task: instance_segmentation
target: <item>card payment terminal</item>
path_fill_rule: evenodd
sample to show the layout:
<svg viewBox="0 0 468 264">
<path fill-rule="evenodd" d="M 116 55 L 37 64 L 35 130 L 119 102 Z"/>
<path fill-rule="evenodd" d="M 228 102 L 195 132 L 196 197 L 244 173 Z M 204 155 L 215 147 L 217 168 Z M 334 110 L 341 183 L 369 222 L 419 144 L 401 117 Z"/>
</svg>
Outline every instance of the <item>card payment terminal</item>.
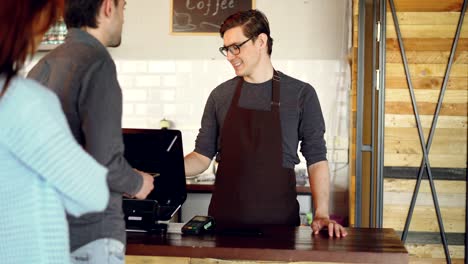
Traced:
<svg viewBox="0 0 468 264">
<path fill-rule="evenodd" d="M 215 225 L 214 218 L 209 216 L 197 216 L 199 215 L 195 216 L 184 225 L 181 230 L 183 234 L 190 235 L 200 235 L 209 231 L 213 230 L 213 229 Z"/>
</svg>

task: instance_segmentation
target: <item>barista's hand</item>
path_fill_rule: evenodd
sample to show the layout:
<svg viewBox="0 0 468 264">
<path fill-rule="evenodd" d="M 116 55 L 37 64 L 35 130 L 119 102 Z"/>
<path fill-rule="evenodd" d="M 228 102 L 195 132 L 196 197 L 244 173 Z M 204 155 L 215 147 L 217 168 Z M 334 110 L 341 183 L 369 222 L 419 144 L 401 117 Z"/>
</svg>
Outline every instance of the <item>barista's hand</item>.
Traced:
<svg viewBox="0 0 468 264">
<path fill-rule="evenodd" d="M 319 217 L 314 217 L 311 227 L 314 235 L 318 234 L 320 230 L 324 228 L 328 228 L 328 233 L 330 237 L 336 236 L 337 237 L 343 237 L 347 236 L 347 232 L 344 227 L 339 224 L 335 221 L 331 220 L 327 217 L 323 217 L 317 216 Z"/>
<path fill-rule="evenodd" d="M 136 193 L 134 197 L 141 200 L 146 198 L 151 191 L 152 191 L 154 187 L 153 183 L 154 179 L 150 174 L 135 169 L 135 171 L 139 173 L 142 177 L 143 179 L 143 183 L 141 189 Z"/>
</svg>

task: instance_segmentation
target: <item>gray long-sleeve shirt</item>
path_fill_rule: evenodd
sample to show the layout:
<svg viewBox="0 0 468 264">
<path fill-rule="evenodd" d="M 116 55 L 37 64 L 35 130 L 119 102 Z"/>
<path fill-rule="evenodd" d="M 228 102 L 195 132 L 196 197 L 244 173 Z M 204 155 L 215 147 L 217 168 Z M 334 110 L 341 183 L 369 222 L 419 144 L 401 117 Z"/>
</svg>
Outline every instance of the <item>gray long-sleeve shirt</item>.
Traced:
<svg viewBox="0 0 468 264">
<path fill-rule="evenodd" d="M 70 127 L 75 138 L 84 148 L 90 154 L 100 163 L 109 169 L 107 180 L 111 194 L 108 206 L 104 212 L 85 215 L 79 218 L 68 216 L 72 251 L 83 245 L 100 238 L 112 238 L 120 240 L 125 244 L 126 238 L 122 207 L 122 193 L 135 194 L 142 186 L 142 177 L 132 169 L 123 156 L 124 148 L 121 129 L 122 107 L 122 93 L 116 75 L 116 67 L 108 51 L 99 41 L 89 34 L 79 29 L 71 28 L 68 34 L 65 43 L 52 51 L 42 58 L 30 72 L 28 77 L 35 79 L 55 92 L 59 97 Z"/>
<path fill-rule="evenodd" d="M 300 162 L 297 152 L 299 141 L 301 142 L 300 150 L 309 165 L 326 159 L 326 146 L 324 138 L 325 126 L 319 101 L 314 88 L 310 85 L 279 72 L 280 76 L 280 118 L 283 142 L 283 167 L 292 168 Z M 223 83 L 213 90 L 206 103 L 199 133 L 196 140 L 195 151 L 211 159 L 220 152 L 220 134 L 239 79 L 238 76 Z M 257 84 L 244 82 L 239 101 L 239 106 L 244 108 L 269 111 L 271 105 L 272 79 L 266 82 Z M 218 162 L 220 154 L 217 158 Z"/>
</svg>

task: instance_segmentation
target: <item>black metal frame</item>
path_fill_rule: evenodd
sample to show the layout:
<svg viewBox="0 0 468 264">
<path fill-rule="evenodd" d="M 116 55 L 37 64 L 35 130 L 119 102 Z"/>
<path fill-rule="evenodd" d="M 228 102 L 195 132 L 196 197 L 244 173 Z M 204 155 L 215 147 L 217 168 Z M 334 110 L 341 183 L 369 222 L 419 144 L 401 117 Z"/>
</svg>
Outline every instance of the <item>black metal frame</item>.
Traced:
<svg viewBox="0 0 468 264">
<path fill-rule="evenodd" d="M 374 165 L 374 156 L 378 155 L 376 163 L 377 168 L 376 179 L 376 191 L 375 196 L 377 203 L 372 202 L 374 195 L 374 186 L 371 186 L 370 220 L 371 226 L 374 226 L 372 212 L 375 212 L 375 227 L 383 227 L 383 190 L 384 160 L 385 82 L 386 28 L 387 0 L 374 0 L 374 26 L 376 21 L 376 2 L 380 2 L 380 39 L 378 56 L 378 65 L 379 73 L 377 77 L 374 71 L 372 78 L 374 88 L 376 81 L 380 82 L 380 90 L 378 95 L 377 142 L 376 150 L 374 154 L 374 123 L 372 123 L 372 145 L 363 145 L 363 114 L 364 92 L 365 32 L 365 1 L 359 1 L 359 36 L 358 57 L 357 90 L 356 159 L 356 176 L 355 183 L 356 189 L 355 196 L 356 200 L 355 207 L 355 226 L 360 227 L 362 214 L 362 152 L 372 152 L 372 166 Z M 417 179 L 404 229 L 402 233 L 402 242 L 406 241 L 410 224 L 423 174 L 427 172 L 439 226 L 441 240 L 443 245 L 447 263 L 451 263 L 447 240 L 439 207 L 437 193 L 434 184 L 434 179 L 428 157 L 441 107 L 460 34 L 464 16 L 468 4 L 468 0 L 464 0 L 456 33 L 449 58 L 444 78 L 428 139 L 427 146 L 425 143 L 421 124 L 406 56 L 393 0 L 389 0 L 402 57 L 414 112 L 423 155 L 423 159 L 420 166 Z M 465 234 L 464 238 L 465 250 L 465 262 L 468 263 L 468 194 L 467 192 L 465 207 Z M 373 62 L 375 62 L 376 54 L 376 46 L 374 41 L 373 47 Z M 373 166 L 371 178 L 371 185 L 374 185 L 373 179 L 375 172 Z M 374 98 L 372 98 L 373 118 L 375 109 Z M 466 185 L 468 190 L 468 180 L 465 176 Z M 374 37 L 376 36 L 374 27 Z M 375 69 L 375 63 L 372 68 Z"/>
<path fill-rule="evenodd" d="M 374 88 L 377 80 L 381 84 L 378 95 L 377 120 L 377 149 L 374 150 L 375 130 L 374 126 L 375 110 L 375 88 L 372 93 L 372 145 L 363 145 L 364 74 L 365 50 L 365 30 L 366 10 L 365 1 L 359 1 L 359 36 L 358 59 L 356 141 L 356 183 L 355 226 L 361 226 L 362 208 L 362 152 L 371 152 L 372 156 L 370 205 L 370 226 L 382 227 L 383 221 L 383 199 L 384 143 L 385 109 L 385 73 L 387 0 L 374 0 L 374 30 L 373 35 L 375 40 L 376 34 L 377 2 L 379 2 L 380 16 L 380 38 L 378 56 L 378 61 L 376 65 L 376 41 L 372 46 L 373 70 L 377 69 L 381 72 L 378 77 L 374 70 L 372 77 Z M 438 201 L 437 192 L 434 185 L 434 180 L 428 156 L 441 108 L 456 50 L 467 6 L 468 0 L 464 0 L 456 32 L 446 70 L 426 145 L 420 119 L 407 59 L 396 12 L 394 1 L 388 0 L 393 18 L 400 48 L 414 113 L 423 156 L 411 202 L 401 239 L 405 243 L 423 174 L 427 173 L 438 221 L 441 240 L 443 245 L 447 263 L 451 263 L 447 240 Z M 468 250 L 467 246 L 468 240 L 468 194 L 468 179 L 465 179 L 467 187 L 465 214 L 465 262 L 468 258 Z M 375 176 L 374 161 L 376 157 L 377 172 Z M 375 194 L 376 204 L 373 200 Z M 376 192 L 374 194 L 374 183 Z"/>
<path fill-rule="evenodd" d="M 428 177 L 435 209 L 439 226 L 440 235 L 444 248 L 447 263 L 451 263 L 450 255 L 444 227 L 438 201 L 437 192 L 434 185 L 432 172 L 428 157 L 432 141 L 446 88 L 454 58 L 455 53 L 459 38 L 468 0 L 465 0 L 460 15 L 460 17 L 454 41 L 452 47 L 441 90 L 438 100 L 428 139 L 427 146 L 425 142 L 415 97 L 406 55 L 404 46 L 403 44 L 397 16 L 393 0 L 389 0 L 398 40 L 404 65 L 405 72 L 410 92 L 413 109 L 423 154 L 423 160 L 422 160 L 408 214 L 402 236 L 402 241 L 405 242 L 407 237 L 408 232 L 420 185 L 424 171 L 426 170 Z M 466 245 L 465 247 L 465 256 L 466 254 Z"/>
</svg>

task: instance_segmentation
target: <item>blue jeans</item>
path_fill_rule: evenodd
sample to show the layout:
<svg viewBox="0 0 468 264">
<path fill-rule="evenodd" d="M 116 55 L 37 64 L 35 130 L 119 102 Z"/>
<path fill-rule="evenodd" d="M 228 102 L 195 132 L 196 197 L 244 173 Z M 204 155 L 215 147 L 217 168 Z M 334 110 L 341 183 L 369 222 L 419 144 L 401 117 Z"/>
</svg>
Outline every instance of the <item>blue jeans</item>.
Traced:
<svg viewBox="0 0 468 264">
<path fill-rule="evenodd" d="M 117 240 L 104 238 L 93 241 L 79 248 L 71 253 L 71 262 L 74 264 L 125 264 L 125 247 L 123 243 Z"/>
</svg>

